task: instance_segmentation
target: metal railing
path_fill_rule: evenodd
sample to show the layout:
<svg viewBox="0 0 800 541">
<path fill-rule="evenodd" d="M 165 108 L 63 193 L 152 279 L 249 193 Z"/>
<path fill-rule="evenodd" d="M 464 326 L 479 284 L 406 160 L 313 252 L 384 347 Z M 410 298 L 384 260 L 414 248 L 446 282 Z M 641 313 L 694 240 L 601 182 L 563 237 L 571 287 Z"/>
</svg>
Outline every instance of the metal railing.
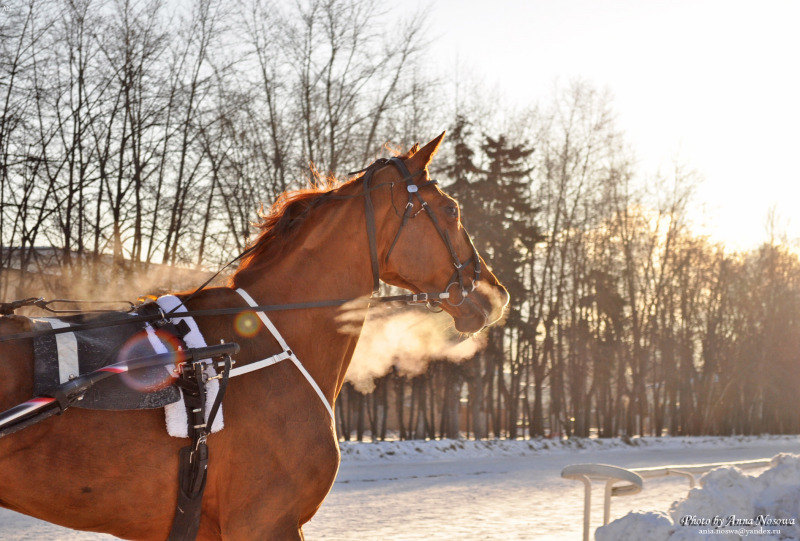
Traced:
<svg viewBox="0 0 800 541">
<path fill-rule="evenodd" d="M 632 495 L 638 493 L 643 489 L 645 478 L 665 477 L 672 475 L 681 476 L 688 479 L 690 489 L 696 485 L 695 475 L 705 472 L 717 467 L 734 466 L 741 469 L 764 467 L 770 464 L 771 458 L 746 461 L 697 464 L 673 465 L 644 468 L 637 468 L 627 469 L 616 466 L 603 464 L 581 464 L 569 465 L 562 470 L 560 477 L 580 481 L 584 484 L 584 512 L 583 541 L 589 541 L 592 480 L 605 481 L 604 496 L 604 510 L 603 525 L 609 524 L 611 500 L 612 496 Z"/>
</svg>

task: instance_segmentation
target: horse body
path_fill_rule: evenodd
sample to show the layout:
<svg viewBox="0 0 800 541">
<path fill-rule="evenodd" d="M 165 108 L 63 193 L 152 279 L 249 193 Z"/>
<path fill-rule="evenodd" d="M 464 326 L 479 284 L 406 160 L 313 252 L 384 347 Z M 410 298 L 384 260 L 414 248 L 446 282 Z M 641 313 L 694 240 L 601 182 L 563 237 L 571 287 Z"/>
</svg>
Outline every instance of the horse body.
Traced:
<svg viewBox="0 0 800 541">
<path fill-rule="evenodd" d="M 117 412 L 73 409 L 0 440 L 0 505 L 75 529 L 104 532 L 130 539 L 166 539 L 172 522 L 177 494 L 178 451 L 187 441 L 167 436 L 162 409 Z M 199 539 L 302 539 L 301 526 L 313 516 L 331 487 L 340 461 L 334 423 L 315 392 L 293 364 L 285 362 L 230 380 L 224 405 L 225 429 L 209 437 L 210 461 Z M 302 220 L 290 215 L 302 201 L 284 207 L 292 242 L 254 253 L 233 278 L 233 287 L 243 287 L 260 305 L 367 296 L 373 287 L 362 198 L 355 197 L 321 205 Z M 348 319 L 348 333 L 341 332 L 336 320 L 338 308 L 318 308 L 269 313 L 270 318 L 332 404 L 342 385 L 366 313 Z M 422 244 L 419 235 L 432 234 L 423 224 L 413 224 L 380 270 L 382 280 L 418 291 L 442 290 L 453 269 L 435 238 Z M 29 341 L 0 344 L 0 411 L 31 397 L 33 385 L 32 347 Z M 255 336 L 243 338 L 236 328 L 236 316 L 196 319 L 208 344 L 236 340 L 242 347 L 236 366 L 259 360 L 281 350 L 263 326 Z M 447 308 L 461 330 L 475 330 L 497 318 L 508 296 L 481 260 L 488 289 L 465 306 Z M 394 211 L 395 186 L 374 192 L 379 251 L 384 257 L 401 220 Z M 242 298 L 230 288 L 210 288 L 187 303 L 189 310 L 244 305 Z M 423 171 L 441 141 L 441 136 L 406 160 L 411 171 Z M 25 318 L 0 319 L 1 334 L 27 331 Z M 354 182 L 343 185 L 336 193 L 358 195 L 360 184 Z M 399 175 L 386 167 L 375 178 L 388 183 Z M 435 205 L 452 201 L 437 190 Z M 463 257 L 467 245 L 458 243 Z"/>
</svg>

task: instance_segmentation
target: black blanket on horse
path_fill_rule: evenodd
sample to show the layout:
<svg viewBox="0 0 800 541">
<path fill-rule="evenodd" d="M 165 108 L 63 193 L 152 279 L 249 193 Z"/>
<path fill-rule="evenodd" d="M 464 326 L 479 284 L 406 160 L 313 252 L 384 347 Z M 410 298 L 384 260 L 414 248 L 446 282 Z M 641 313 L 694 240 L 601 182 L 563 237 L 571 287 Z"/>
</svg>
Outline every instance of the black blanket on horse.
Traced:
<svg viewBox="0 0 800 541">
<path fill-rule="evenodd" d="M 46 395 L 61 384 L 78 375 L 88 373 L 108 365 L 139 357 L 157 354 L 155 347 L 159 342 L 169 350 L 175 350 L 181 343 L 174 329 L 155 328 L 146 322 L 117 323 L 112 326 L 55 334 L 45 334 L 34 338 L 34 396 Z M 174 385 L 169 371 L 172 367 L 155 367 L 108 378 L 93 386 L 75 406 L 81 408 L 111 410 L 150 409 L 163 407 L 180 399 L 180 393 Z M 33 330 L 56 329 L 100 321 L 116 322 L 126 320 L 136 313 L 107 313 L 83 314 L 54 318 L 32 318 Z M 140 314 L 155 305 L 146 305 L 138 310 Z"/>
</svg>

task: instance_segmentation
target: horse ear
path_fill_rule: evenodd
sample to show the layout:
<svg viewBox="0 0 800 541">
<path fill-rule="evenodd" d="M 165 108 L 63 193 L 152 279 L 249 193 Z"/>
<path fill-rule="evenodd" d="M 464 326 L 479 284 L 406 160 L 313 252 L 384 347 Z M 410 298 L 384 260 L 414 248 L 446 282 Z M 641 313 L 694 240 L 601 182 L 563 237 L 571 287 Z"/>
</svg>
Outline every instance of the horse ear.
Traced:
<svg viewBox="0 0 800 541">
<path fill-rule="evenodd" d="M 411 148 L 408 153 L 409 158 L 419 151 L 420 150 L 420 146 L 419 143 L 414 143 L 414 144 Z"/>
<path fill-rule="evenodd" d="M 423 170 L 430 162 L 436 153 L 444 138 L 446 132 L 442 132 L 439 136 L 432 140 L 412 155 L 410 159 L 411 171 Z"/>
</svg>

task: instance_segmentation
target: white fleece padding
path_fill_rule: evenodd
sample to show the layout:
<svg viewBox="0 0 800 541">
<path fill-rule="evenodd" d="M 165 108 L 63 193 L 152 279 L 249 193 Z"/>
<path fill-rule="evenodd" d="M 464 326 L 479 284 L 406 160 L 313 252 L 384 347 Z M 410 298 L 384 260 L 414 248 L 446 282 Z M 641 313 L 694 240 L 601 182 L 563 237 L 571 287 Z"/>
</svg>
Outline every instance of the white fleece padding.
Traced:
<svg viewBox="0 0 800 541">
<path fill-rule="evenodd" d="M 71 377 L 75 377 L 79 374 L 78 347 L 77 339 L 74 333 L 70 332 L 55 335 L 58 356 L 59 378 L 59 382 L 63 384 L 69 381 Z M 69 323 L 60 320 L 55 318 L 43 318 L 50 325 L 52 329 L 58 329 L 68 327 Z"/>
<path fill-rule="evenodd" d="M 181 400 L 165 406 L 165 413 L 167 429 L 170 436 L 184 438 L 188 438 L 188 418 L 181 390 Z M 185 321 L 191 331 L 183 338 L 189 348 L 207 347 L 207 345 L 194 319 L 190 317 L 171 317 L 170 321 L 175 324 Z M 186 307 L 182 305 L 180 299 L 172 295 L 166 295 L 157 299 L 156 303 L 166 314 L 174 309 L 176 314 L 187 311 Z M 215 379 L 209 381 L 206 385 L 206 399 L 205 412 L 206 420 L 215 400 L 219 389 L 219 380 Z M 224 428 L 223 409 L 221 404 L 211 428 L 212 433 L 218 432 Z M 152 344 L 154 340 L 160 344 L 154 332 L 148 329 L 148 336 Z M 215 372 L 213 366 L 209 366 L 209 370 L 213 376 Z M 161 344 L 162 349 L 166 352 L 165 346 Z"/>
</svg>

